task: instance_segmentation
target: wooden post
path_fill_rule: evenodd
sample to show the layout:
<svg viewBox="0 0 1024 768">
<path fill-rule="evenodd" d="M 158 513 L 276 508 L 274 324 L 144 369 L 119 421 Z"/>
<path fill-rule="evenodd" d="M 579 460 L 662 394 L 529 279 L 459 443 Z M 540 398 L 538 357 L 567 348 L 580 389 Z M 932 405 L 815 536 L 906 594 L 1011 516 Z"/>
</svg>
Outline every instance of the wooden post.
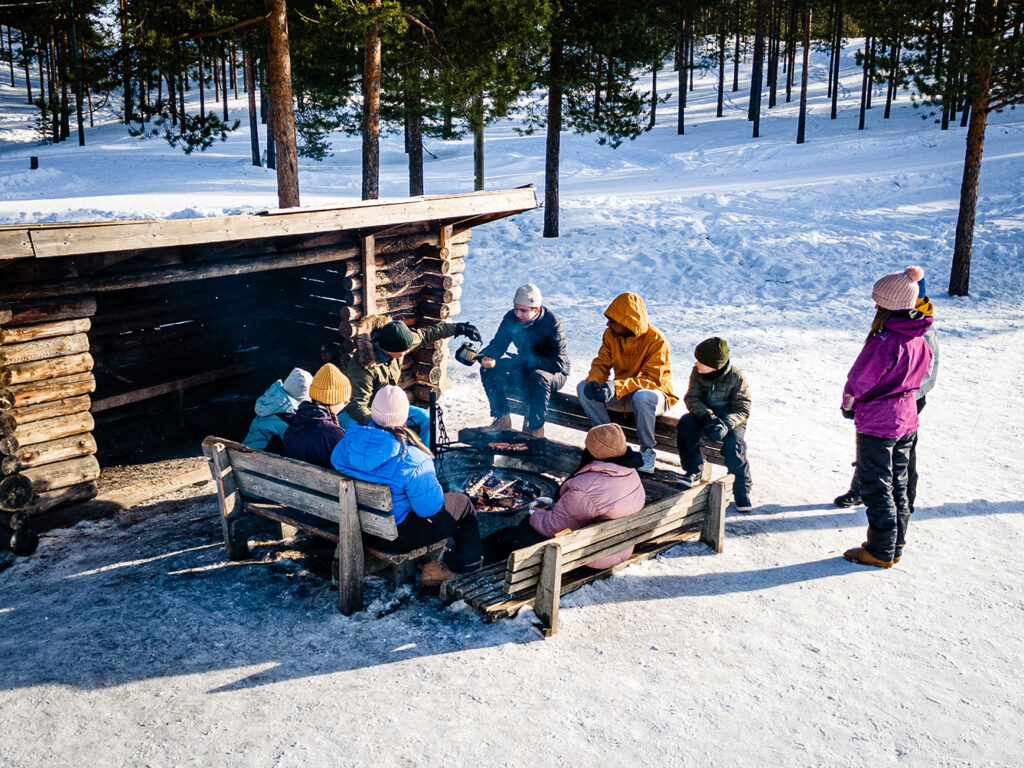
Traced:
<svg viewBox="0 0 1024 768">
<path fill-rule="evenodd" d="M 370 235 L 362 238 L 362 261 L 363 283 L 363 309 L 365 315 L 372 315 L 376 313 L 376 296 L 377 282 L 375 256 L 375 241 L 374 236 Z"/>
<path fill-rule="evenodd" d="M 724 546 L 724 535 L 725 513 L 728 497 L 725 485 L 732 480 L 732 475 L 727 475 L 711 483 L 707 504 L 707 510 L 700 537 L 701 542 L 705 543 L 717 553 L 722 553 Z"/>
<path fill-rule="evenodd" d="M 343 479 L 339 483 L 339 536 L 337 548 L 338 577 L 338 610 L 346 616 L 363 609 L 362 589 L 364 558 L 362 545 L 361 530 L 355 494 L 354 483 Z"/>
<path fill-rule="evenodd" d="M 276 167 L 280 208 L 298 207 L 299 203 L 299 193 L 297 169 L 297 151 L 295 137 L 291 68 L 288 36 L 286 0 L 265 0 L 269 38 L 269 66 L 273 104 L 274 135 L 276 148 Z"/>
<path fill-rule="evenodd" d="M 228 557 L 232 560 L 243 560 L 248 558 L 250 554 L 247 540 L 242 531 L 236 529 L 236 525 L 245 515 L 243 499 L 238 491 L 237 486 L 224 444 L 219 442 L 211 444 L 204 442 L 203 451 L 210 463 L 211 472 L 215 482 L 221 511 L 221 523 Z"/>
<path fill-rule="evenodd" d="M 561 576 L 562 556 L 561 545 L 557 543 L 551 543 L 544 548 L 540 578 L 538 585 L 534 603 L 534 612 L 541 621 L 540 630 L 544 637 L 549 637 L 558 631 L 558 616 L 561 587 Z"/>
</svg>

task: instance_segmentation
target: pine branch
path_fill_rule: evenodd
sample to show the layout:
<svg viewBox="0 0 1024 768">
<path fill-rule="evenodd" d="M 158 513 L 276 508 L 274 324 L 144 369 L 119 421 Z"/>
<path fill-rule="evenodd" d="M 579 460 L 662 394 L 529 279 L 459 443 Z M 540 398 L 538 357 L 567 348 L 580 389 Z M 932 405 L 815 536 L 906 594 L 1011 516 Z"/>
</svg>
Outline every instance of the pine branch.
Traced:
<svg viewBox="0 0 1024 768">
<path fill-rule="evenodd" d="M 266 15 L 251 18 L 219 29 L 198 33 L 178 35 L 169 39 L 170 44 L 184 41 L 219 36 L 232 31 L 259 23 L 264 22 L 267 17 L 267 13 Z"/>
</svg>

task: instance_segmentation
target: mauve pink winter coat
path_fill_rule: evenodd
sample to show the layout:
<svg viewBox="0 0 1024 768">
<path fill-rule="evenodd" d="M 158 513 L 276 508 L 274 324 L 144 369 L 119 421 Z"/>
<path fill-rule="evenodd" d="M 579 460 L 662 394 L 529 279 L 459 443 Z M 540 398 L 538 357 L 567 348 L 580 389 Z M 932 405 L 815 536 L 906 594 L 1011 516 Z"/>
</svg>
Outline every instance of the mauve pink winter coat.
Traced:
<svg viewBox="0 0 1024 768">
<path fill-rule="evenodd" d="M 555 533 L 566 529 L 577 530 L 597 521 L 607 520 L 629 516 L 641 510 L 645 503 L 645 493 L 637 470 L 602 461 L 593 461 L 567 480 L 562 487 L 560 496 L 552 509 L 537 509 L 530 517 L 530 524 L 537 532 L 547 538 L 553 537 Z M 633 551 L 632 546 L 586 564 L 591 568 L 602 569 L 614 566 L 629 558 Z"/>
</svg>

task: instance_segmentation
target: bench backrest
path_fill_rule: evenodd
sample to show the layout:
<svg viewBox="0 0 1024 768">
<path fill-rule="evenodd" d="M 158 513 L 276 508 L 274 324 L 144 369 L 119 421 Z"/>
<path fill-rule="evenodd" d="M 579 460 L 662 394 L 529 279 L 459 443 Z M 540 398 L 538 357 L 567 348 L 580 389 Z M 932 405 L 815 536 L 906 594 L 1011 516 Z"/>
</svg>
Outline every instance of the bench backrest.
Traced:
<svg viewBox="0 0 1024 768">
<path fill-rule="evenodd" d="M 593 524 L 568 534 L 511 552 L 507 561 L 504 591 L 509 594 L 537 586 L 541 574 L 545 549 L 555 543 L 561 549 L 560 572 L 565 573 L 594 560 L 683 528 L 702 526 L 710 507 L 713 484 L 703 484 L 699 486 L 650 504 L 633 515 Z"/>
<path fill-rule="evenodd" d="M 392 503 L 389 486 L 348 478 L 335 471 L 325 469 L 305 462 L 260 451 L 230 440 L 211 436 L 203 441 L 203 452 L 210 456 L 218 444 L 224 447 L 236 486 L 242 495 L 254 499 L 266 499 L 338 523 L 340 512 L 339 494 L 343 483 L 352 483 L 354 487 L 360 527 L 363 532 L 387 540 L 397 539 L 397 527 L 390 511 Z"/>
</svg>

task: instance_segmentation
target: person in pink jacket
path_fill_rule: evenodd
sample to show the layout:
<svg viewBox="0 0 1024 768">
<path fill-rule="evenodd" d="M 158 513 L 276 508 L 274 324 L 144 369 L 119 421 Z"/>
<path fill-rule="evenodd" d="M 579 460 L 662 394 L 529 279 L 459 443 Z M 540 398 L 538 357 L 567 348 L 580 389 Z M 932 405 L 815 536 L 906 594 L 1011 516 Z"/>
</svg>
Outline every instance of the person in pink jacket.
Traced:
<svg viewBox="0 0 1024 768">
<path fill-rule="evenodd" d="M 636 469 L 644 463 L 641 455 L 628 447 L 624 433 L 618 424 L 605 424 L 592 428 L 587 434 L 584 453 L 579 467 L 562 485 L 551 508 L 539 506 L 518 525 L 495 532 L 484 541 L 485 561 L 494 562 L 506 558 L 511 551 L 552 538 L 561 531 L 582 529 L 591 523 L 629 516 L 641 510 L 645 503 L 645 492 Z M 628 547 L 588 563 L 588 567 L 599 569 L 611 568 L 629 558 L 634 548 Z"/>
</svg>

